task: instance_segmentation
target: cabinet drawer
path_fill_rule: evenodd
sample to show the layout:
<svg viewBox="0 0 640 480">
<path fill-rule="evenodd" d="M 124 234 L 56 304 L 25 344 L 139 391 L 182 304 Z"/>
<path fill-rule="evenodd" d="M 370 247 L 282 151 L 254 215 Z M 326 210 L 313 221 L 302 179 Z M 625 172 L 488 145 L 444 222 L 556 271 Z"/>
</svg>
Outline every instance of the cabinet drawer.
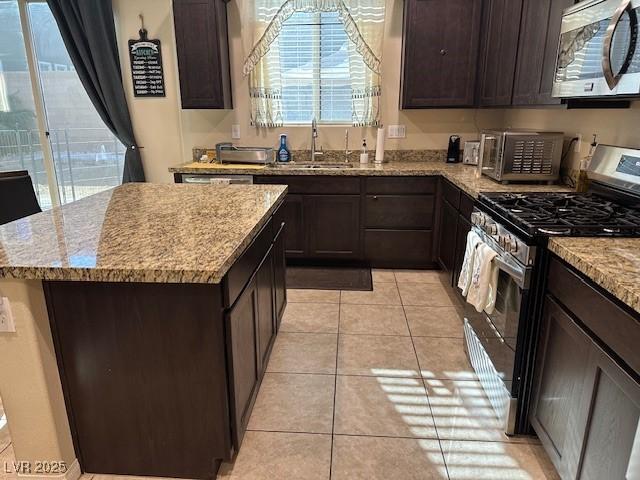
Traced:
<svg viewBox="0 0 640 480">
<path fill-rule="evenodd" d="M 314 176 L 316 175 L 310 175 L 308 176 L 254 176 L 254 182 L 258 184 L 271 184 L 288 185 L 288 193 L 297 194 L 360 194 L 360 179 L 356 177 Z"/>
<path fill-rule="evenodd" d="M 560 260 L 553 258 L 550 264 L 548 287 L 549 292 L 554 296 L 606 345 L 636 372 L 640 372 L 640 352 L 637 347 L 640 342 L 640 330 L 636 319 L 594 287 L 590 285 L 576 273 L 564 265 Z"/>
<path fill-rule="evenodd" d="M 442 185 L 442 193 L 443 197 L 454 209 L 459 210 L 460 208 L 461 191 L 457 187 L 447 180 L 443 180 Z"/>
<path fill-rule="evenodd" d="M 273 218 L 271 218 L 258 235 L 237 261 L 233 265 L 223 280 L 224 303 L 226 308 L 232 306 L 240 294 L 251 278 L 254 272 L 258 267 L 267 253 L 271 245 L 273 238 Z"/>
<path fill-rule="evenodd" d="M 377 194 L 432 194 L 436 192 L 437 181 L 437 177 L 368 177 L 366 185 L 366 193 Z"/>
<path fill-rule="evenodd" d="M 417 230 L 365 230 L 365 259 L 373 266 L 385 267 L 408 268 L 431 267 L 434 263 L 432 256 L 432 248 L 433 240 L 431 231 Z"/>
<path fill-rule="evenodd" d="M 433 224 L 434 205 L 435 201 L 434 196 L 428 195 L 367 195 L 365 203 L 365 226 L 371 228 L 387 228 L 430 229 Z"/>
</svg>

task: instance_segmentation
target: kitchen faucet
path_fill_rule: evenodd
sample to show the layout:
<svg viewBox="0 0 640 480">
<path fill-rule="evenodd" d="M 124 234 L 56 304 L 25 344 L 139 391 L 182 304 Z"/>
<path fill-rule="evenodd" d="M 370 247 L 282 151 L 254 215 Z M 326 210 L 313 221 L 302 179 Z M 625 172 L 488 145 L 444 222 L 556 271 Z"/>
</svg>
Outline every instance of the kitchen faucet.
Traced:
<svg viewBox="0 0 640 480">
<path fill-rule="evenodd" d="M 311 162 L 315 162 L 315 157 L 324 154 L 321 146 L 319 151 L 316 151 L 316 140 L 318 136 L 318 132 L 316 118 L 314 117 L 311 124 Z"/>
</svg>

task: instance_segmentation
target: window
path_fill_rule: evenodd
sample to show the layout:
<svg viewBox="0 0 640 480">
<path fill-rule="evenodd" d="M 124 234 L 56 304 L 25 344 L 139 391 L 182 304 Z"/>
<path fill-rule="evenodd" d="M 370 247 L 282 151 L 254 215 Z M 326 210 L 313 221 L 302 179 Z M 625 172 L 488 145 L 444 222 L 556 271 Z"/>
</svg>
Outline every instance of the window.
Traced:
<svg viewBox="0 0 640 480">
<path fill-rule="evenodd" d="M 315 117 L 319 123 L 352 123 L 353 118 L 352 105 L 352 85 L 349 52 L 349 39 L 337 12 L 319 13 L 296 12 L 284 23 L 279 40 L 279 60 L 281 71 L 283 120 L 285 124 L 308 123 Z"/>
<path fill-rule="evenodd" d="M 39 202 L 43 209 L 62 203 L 66 203 L 121 184 L 125 149 L 106 127 L 95 110 L 73 68 L 56 23 L 47 3 L 27 0 L 24 8 L 19 8 L 18 0 L 0 0 L 0 126 L 0 170 L 29 170 Z M 27 22 L 20 22 L 23 16 Z M 21 26 L 26 23 L 25 32 Z"/>
</svg>

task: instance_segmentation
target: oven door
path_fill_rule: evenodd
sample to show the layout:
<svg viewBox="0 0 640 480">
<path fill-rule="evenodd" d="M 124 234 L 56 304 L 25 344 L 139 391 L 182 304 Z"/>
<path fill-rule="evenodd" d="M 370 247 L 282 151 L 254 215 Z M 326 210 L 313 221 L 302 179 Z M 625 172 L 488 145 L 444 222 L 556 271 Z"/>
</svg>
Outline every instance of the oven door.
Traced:
<svg viewBox="0 0 640 480">
<path fill-rule="evenodd" d="M 479 313 L 469 306 L 465 312 L 465 335 L 467 354 L 480 382 L 507 434 L 513 434 L 516 427 L 519 375 L 515 370 L 518 333 L 526 315 L 531 269 L 521 264 L 504 253 L 494 259 L 499 271 L 496 295 L 496 303 L 494 311 L 490 314 L 483 312 Z M 487 240 L 487 235 L 474 227 L 477 233 L 482 233 L 481 238 Z M 496 244 L 489 239 L 488 243 L 497 251 Z"/>
<path fill-rule="evenodd" d="M 640 94 L 640 50 L 637 46 L 640 12 L 640 0 L 600 0 L 579 4 L 567 10 L 563 19 L 552 96 L 564 98 L 621 96 L 636 96 Z"/>
</svg>

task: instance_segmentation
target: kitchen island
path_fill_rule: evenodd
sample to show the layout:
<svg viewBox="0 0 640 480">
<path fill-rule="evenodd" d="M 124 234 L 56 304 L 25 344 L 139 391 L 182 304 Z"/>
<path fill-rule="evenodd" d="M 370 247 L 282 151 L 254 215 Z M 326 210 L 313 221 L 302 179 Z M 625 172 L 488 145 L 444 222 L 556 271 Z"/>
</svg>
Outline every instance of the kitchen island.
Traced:
<svg viewBox="0 0 640 480">
<path fill-rule="evenodd" d="M 77 478 L 80 472 L 191 478 L 214 478 L 221 461 L 231 459 L 239 447 L 286 302 L 283 229 L 280 207 L 287 191 L 285 186 L 208 186 L 129 184 L 0 227 L 0 296 L 8 298 L 17 332 L 0 334 L 0 384 L 17 460 L 34 466 L 39 462 L 63 462 L 63 467 L 51 472 L 54 478 Z"/>
</svg>

